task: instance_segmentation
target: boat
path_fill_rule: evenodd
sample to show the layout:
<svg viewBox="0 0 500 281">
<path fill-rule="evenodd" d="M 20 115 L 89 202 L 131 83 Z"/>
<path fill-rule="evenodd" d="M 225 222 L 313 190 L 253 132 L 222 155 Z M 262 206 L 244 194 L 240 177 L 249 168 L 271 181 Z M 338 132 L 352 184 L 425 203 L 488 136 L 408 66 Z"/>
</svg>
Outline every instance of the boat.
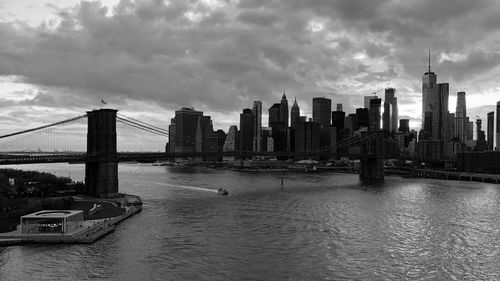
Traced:
<svg viewBox="0 0 500 281">
<path fill-rule="evenodd" d="M 223 188 L 219 188 L 217 192 L 219 195 L 228 195 L 228 191 L 227 190 Z"/>
</svg>

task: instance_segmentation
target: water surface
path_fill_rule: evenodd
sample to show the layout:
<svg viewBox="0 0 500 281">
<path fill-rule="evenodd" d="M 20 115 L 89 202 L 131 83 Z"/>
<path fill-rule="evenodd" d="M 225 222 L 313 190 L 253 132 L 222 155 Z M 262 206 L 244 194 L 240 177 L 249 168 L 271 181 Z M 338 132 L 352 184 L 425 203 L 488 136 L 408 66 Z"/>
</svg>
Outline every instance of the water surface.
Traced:
<svg viewBox="0 0 500 281">
<path fill-rule="evenodd" d="M 325 173 L 249 173 L 201 168 L 156 167 L 144 164 L 121 164 L 119 168 L 120 191 L 140 195 L 144 202 L 143 211 L 120 225 L 113 233 L 90 245 L 26 245 L 0 249 L 0 280 L 84 280 L 327 280 L 350 279 L 500 279 L 499 221 L 500 201 L 499 185 L 482 183 L 386 177 L 385 183 L 376 186 L 360 184 L 357 175 Z M 53 164 L 14 166 L 12 167 L 51 172 L 81 181 L 84 176 L 83 165 Z M 222 186 L 230 191 L 227 197 L 204 191 L 196 188 L 217 189 Z"/>
</svg>

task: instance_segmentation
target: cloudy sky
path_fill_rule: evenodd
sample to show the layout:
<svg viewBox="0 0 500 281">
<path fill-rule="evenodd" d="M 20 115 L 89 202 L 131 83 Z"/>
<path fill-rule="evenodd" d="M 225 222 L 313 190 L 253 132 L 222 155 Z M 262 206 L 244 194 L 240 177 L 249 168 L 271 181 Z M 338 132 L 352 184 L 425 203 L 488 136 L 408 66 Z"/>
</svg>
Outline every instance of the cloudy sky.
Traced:
<svg viewBox="0 0 500 281">
<path fill-rule="evenodd" d="M 286 92 L 291 104 L 296 97 L 302 114 L 311 116 L 312 97 L 324 96 L 332 99 L 333 104 L 342 103 L 349 114 L 363 105 L 363 97 L 381 88 L 396 87 L 399 106 L 400 118 L 411 118 L 411 128 L 419 129 L 421 115 L 421 78 L 427 67 L 427 51 L 432 51 L 432 67 L 438 76 L 438 82 L 450 82 L 450 111 L 455 112 L 457 91 L 466 91 L 469 116 L 479 115 L 484 119 L 500 97 L 500 2 L 495 0 L 336 0 L 178 0 L 120 0 L 89 1 L 59 0 L 0 0 L 0 133 L 7 133 L 20 128 L 36 126 L 80 115 L 86 110 L 100 107 L 101 98 L 122 113 L 166 128 L 176 109 L 189 105 L 212 116 L 215 128 L 227 131 L 229 125 L 237 125 L 241 109 L 252 106 L 254 100 L 262 100 L 264 112 Z M 267 113 L 263 121 L 267 125 Z"/>
</svg>

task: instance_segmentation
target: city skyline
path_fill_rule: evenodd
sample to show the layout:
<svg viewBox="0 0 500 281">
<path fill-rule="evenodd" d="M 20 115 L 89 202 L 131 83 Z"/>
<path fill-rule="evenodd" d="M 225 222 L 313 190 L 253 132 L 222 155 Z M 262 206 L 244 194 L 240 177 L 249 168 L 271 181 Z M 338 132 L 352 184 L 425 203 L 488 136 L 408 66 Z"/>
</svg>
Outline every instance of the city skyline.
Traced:
<svg viewBox="0 0 500 281">
<path fill-rule="evenodd" d="M 251 107 L 254 100 L 261 100 L 265 109 L 279 99 L 284 90 L 290 102 L 296 97 L 302 114 L 312 118 L 312 97 L 324 97 L 332 99 L 332 104 L 343 103 L 345 112 L 354 112 L 356 108 L 363 107 L 363 97 L 381 88 L 397 88 L 399 119 L 410 119 L 410 128 L 418 130 L 421 123 L 421 77 L 427 68 L 427 50 L 431 49 L 433 71 L 439 75 L 439 80 L 450 84 L 449 108 L 455 108 L 457 91 L 467 91 L 467 112 L 473 121 L 478 114 L 485 121 L 487 112 L 494 111 L 500 85 L 498 81 L 500 54 L 493 51 L 500 37 L 494 30 L 500 25 L 495 21 L 500 5 L 492 0 L 479 3 L 436 1 L 395 2 L 383 1 L 333 1 L 329 3 L 307 3 L 300 1 L 267 2 L 263 1 L 200 1 L 195 3 L 152 1 L 112 1 L 90 2 L 68 1 L 20 1 L 0 2 L 0 30 L 5 42 L 0 51 L 0 97 L 4 106 L 0 117 L 4 134 L 18 128 L 30 127 L 69 117 L 100 106 L 101 99 L 129 115 L 166 127 L 175 110 L 189 105 L 212 116 L 215 128 L 227 131 L 230 125 L 238 124 L 241 109 Z M 262 118 L 267 121 L 267 110 L 263 110 Z"/>
</svg>

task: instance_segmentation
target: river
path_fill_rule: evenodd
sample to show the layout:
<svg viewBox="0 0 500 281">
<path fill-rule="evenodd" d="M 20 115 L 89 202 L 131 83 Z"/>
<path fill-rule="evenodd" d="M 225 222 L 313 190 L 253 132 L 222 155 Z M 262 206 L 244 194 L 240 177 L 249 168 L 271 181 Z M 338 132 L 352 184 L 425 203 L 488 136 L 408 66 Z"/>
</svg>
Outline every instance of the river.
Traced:
<svg viewBox="0 0 500 281">
<path fill-rule="evenodd" d="M 0 248 L 0 280 L 328 280 L 351 279 L 371 280 L 382 279 L 469 279 L 500 279 L 500 273 L 500 190 L 500 185 L 482 183 L 389 177 L 380 185 L 362 185 L 357 175 L 326 173 L 250 173 L 202 168 L 158 167 L 145 164 L 119 164 L 120 192 L 140 195 L 144 202 L 143 211 L 120 224 L 115 231 L 92 244 L 61 245 L 29 245 Z M 84 165 L 39 164 L 10 167 L 21 169 L 45 171 L 82 180 L 84 176 Z M 215 189 L 223 187 L 229 190 L 229 196 L 220 196 L 213 192 L 207 192 L 199 188 Z"/>
</svg>

